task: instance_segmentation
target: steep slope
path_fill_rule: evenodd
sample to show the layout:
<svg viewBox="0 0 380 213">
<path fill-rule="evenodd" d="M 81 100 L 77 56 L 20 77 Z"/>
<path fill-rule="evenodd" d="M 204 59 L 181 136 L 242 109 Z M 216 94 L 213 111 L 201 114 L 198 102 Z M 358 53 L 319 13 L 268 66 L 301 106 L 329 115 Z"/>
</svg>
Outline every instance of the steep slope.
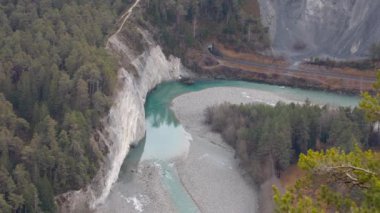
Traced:
<svg viewBox="0 0 380 213">
<path fill-rule="evenodd" d="M 116 60 L 108 54 L 104 48 L 104 44 L 113 28 L 120 9 L 125 7 L 126 2 L 85 0 L 77 1 L 55 0 L 45 0 L 41 1 L 0 1 L 0 106 L 0 166 L 0 212 L 55 212 L 54 196 L 71 190 L 77 190 L 87 185 L 95 175 L 107 150 L 97 140 L 96 130 L 103 129 L 100 120 L 108 113 L 111 104 L 111 99 L 114 94 L 117 77 Z"/>
<path fill-rule="evenodd" d="M 284 54 L 296 59 L 303 58 L 311 56 L 326 55 L 339 58 L 355 58 L 368 56 L 368 49 L 375 43 L 380 42 L 380 12 L 380 1 L 376 0 L 275 0 L 271 1 L 263 0 L 259 0 L 263 24 L 269 26 L 273 49 L 279 54 Z"/>
<path fill-rule="evenodd" d="M 102 139 L 108 146 L 109 152 L 104 164 L 91 184 L 86 188 L 82 190 L 74 192 L 70 192 L 58 198 L 62 212 L 81 212 L 93 209 L 99 204 L 103 202 L 108 195 L 112 185 L 116 181 L 123 162 L 129 150 L 131 144 L 137 143 L 145 134 L 145 118 L 144 105 L 146 96 L 148 92 L 161 82 L 176 79 L 186 75 L 186 71 L 181 64 L 180 59 L 170 56 L 168 59 L 163 53 L 160 46 L 154 41 L 150 33 L 138 24 L 135 17 L 141 17 L 138 0 L 122 18 L 120 27 L 109 39 L 107 43 L 107 49 L 119 58 L 119 92 L 115 98 L 114 103 L 105 122 L 105 130 L 101 133 Z"/>
</svg>

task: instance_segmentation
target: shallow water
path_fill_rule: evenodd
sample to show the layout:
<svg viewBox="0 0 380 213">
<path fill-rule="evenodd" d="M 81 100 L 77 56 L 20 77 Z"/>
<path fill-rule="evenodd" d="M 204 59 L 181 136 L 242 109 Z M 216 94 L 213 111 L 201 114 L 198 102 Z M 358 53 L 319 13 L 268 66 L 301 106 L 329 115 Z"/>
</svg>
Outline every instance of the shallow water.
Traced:
<svg viewBox="0 0 380 213">
<path fill-rule="evenodd" d="M 129 153 L 120 172 L 118 181 L 114 186 L 110 195 L 103 207 L 109 205 L 113 205 L 102 209 L 113 209 L 117 212 L 118 208 L 122 212 L 126 212 L 113 204 L 117 203 L 128 202 L 125 198 L 133 196 L 128 192 L 129 182 L 135 176 L 129 171 L 136 170 L 139 163 L 145 160 L 154 161 L 154 165 L 160 169 L 161 183 L 171 198 L 178 212 L 199 212 L 197 207 L 182 185 L 175 168 L 173 159 L 185 156 L 189 148 L 191 141 L 191 137 L 185 130 L 175 117 L 173 112 L 170 109 L 170 105 L 173 99 L 182 94 L 214 87 L 236 87 L 247 88 L 270 92 L 293 101 L 303 101 L 308 99 L 313 103 L 322 105 L 326 104 L 334 106 L 356 106 L 359 101 L 359 97 L 355 96 L 341 95 L 333 93 L 293 88 L 264 84 L 240 81 L 201 81 L 189 86 L 176 82 L 165 83 L 160 85 L 148 95 L 145 107 L 147 127 L 146 136 L 142 142 L 134 149 Z M 145 195 L 135 194 L 136 199 L 140 197 L 144 198 Z"/>
</svg>

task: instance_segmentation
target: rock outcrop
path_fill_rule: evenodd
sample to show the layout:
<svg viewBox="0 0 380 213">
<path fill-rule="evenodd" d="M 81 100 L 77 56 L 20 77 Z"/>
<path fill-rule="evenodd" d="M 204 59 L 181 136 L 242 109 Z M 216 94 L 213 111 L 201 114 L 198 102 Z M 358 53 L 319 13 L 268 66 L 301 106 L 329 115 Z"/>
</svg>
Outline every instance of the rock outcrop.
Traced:
<svg viewBox="0 0 380 213">
<path fill-rule="evenodd" d="M 97 175 L 89 186 L 79 191 L 69 192 L 56 198 L 60 205 L 60 212 L 88 212 L 94 209 L 106 199 L 110 191 L 112 186 L 116 181 L 118 177 L 120 169 L 131 145 L 139 142 L 143 137 L 145 133 L 145 115 L 144 106 L 147 93 L 157 85 L 164 81 L 175 80 L 187 75 L 186 69 L 182 66 L 180 59 L 173 56 L 167 57 L 163 53 L 161 48 L 153 39 L 150 33 L 138 24 L 133 14 L 126 14 L 133 12 L 130 9 L 122 18 L 122 27 L 114 34 L 109 39 L 107 43 L 107 49 L 119 59 L 119 88 L 108 116 L 104 120 L 104 130 L 100 133 L 101 137 L 100 142 L 106 144 L 109 151 L 103 164 Z M 135 4 L 136 10 L 139 12 L 138 4 Z"/>
<path fill-rule="evenodd" d="M 370 47 L 375 43 L 380 42 L 380 1 L 376 0 L 269 0 L 258 0 L 260 5 L 261 15 L 262 21 L 264 25 L 269 27 L 274 52 L 280 54 L 289 56 L 294 59 L 300 59 L 313 56 L 326 56 L 344 59 L 351 59 L 364 57 L 368 56 Z"/>
</svg>

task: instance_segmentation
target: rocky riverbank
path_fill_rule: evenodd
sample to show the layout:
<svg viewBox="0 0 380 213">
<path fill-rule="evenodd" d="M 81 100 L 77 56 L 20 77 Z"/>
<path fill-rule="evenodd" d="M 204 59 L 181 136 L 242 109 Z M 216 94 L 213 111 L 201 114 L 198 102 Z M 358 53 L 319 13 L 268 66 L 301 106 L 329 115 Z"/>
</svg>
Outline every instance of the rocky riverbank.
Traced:
<svg viewBox="0 0 380 213">
<path fill-rule="evenodd" d="M 257 186 L 252 182 L 250 177 L 242 170 L 236 157 L 233 148 L 226 144 L 219 134 L 213 133 L 210 129 L 204 122 L 204 112 L 207 107 L 227 102 L 235 104 L 256 103 L 265 103 L 273 105 L 279 101 L 286 102 L 290 101 L 273 93 L 250 89 L 224 87 L 220 88 L 212 88 L 196 92 L 184 94 L 174 99 L 172 103 L 172 108 L 180 122 L 193 137 L 187 159 L 178 163 L 177 168 L 181 179 L 188 192 L 197 204 L 202 212 L 263 212 L 263 210 L 270 211 L 273 205 L 271 201 L 271 187 Z M 280 181 L 271 181 L 275 183 Z"/>
</svg>

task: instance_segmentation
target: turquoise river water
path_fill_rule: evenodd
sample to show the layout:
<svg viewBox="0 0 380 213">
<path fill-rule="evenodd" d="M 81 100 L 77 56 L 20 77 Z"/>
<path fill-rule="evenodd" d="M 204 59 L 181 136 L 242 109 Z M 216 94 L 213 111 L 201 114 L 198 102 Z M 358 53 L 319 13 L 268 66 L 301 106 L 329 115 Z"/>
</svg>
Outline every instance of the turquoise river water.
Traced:
<svg viewBox="0 0 380 213">
<path fill-rule="evenodd" d="M 172 199 L 174 205 L 179 212 L 200 212 L 182 185 L 175 168 L 172 163 L 175 158 L 180 156 L 188 150 L 191 136 L 187 133 L 175 117 L 173 112 L 170 109 L 170 105 L 173 99 L 178 96 L 185 93 L 192 92 L 214 87 L 236 87 L 253 89 L 275 93 L 280 96 L 293 101 L 303 101 L 308 99 L 313 103 L 322 105 L 327 104 L 335 106 L 356 106 L 359 101 L 359 97 L 326 92 L 286 87 L 257 83 L 238 81 L 203 81 L 190 85 L 186 85 L 176 82 L 172 82 L 161 84 L 148 95 L 145 107 L 147 132 L 145 139 L 134 149 L 130 152 L 125 161 L 118 180 L 117 189 L 113 189 L 112 194 L 116 191 L 122 194 L 129 189 L 123 190 L 120 183 L 127 182 L 131 175 L 128 171 L 131 165 L 136 165 L 140 162 L 147 160 L 153 161 L 162 170 L 161 183 Z"/>
</svg>

